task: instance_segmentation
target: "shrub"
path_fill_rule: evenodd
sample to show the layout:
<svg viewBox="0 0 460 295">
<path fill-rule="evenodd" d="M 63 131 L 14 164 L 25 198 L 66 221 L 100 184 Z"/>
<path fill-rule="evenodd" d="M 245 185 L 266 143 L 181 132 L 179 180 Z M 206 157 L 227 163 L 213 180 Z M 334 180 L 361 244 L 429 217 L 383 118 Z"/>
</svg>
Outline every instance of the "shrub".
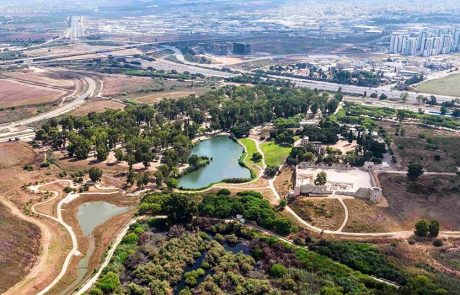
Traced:
<svg viewBox="0 0 460 295">
<path fill-rule="evenodd" d="M 415 235 L 420 236 L 418 237 L 423 237 L 427 236 L 428 232 L 428 223 L 424 220 L 419 220 L 415 225 Z"/>
<path fill-rule="evenodd" d="M 135 233 L 131 233 L 127 235 L 123 238 L 123 243 L 128 244 L 137 244 L 138 242 L 138 237 Z"/>
<path fill-rule="evenodd" d="M 275 278 L 280 278 L 284 276 L 287 272 L 288 271 L 286 267 L 280 264 L 273 264 L 269 271 L 270 276 L 271 276 Z"/>
<path fill-rule="evenodd" d="M 120 287 L 120 281 L 118 275 L 113 272 L 108 272 L 105 276 L 101 278 L 99 282 L 97 283 L 97 287 L 105 293 L 110 293 L 114 291 L 119 285 Z"/>
<path fill-rule="evenodd" d="M 229 190 L 225 188 L 221 189 L 217 192 L 218 197 L 219 196 L 227 196 L 231 194 L 230 190 Z"/>
<path fill-rule="evenodd" d="M 437 154 L 434 156 L 434 160 L 436 161 L 440 161 L 441 160 L 441 156 Z"/>
<path fill-rule="evenodd" d="M 439 239 L 435 239 L 432 244 L 434 245 L 432 246 L 439 247 L 443 246 L 443 241 Z"/>
<path fill-rule="evenodd" d="M 89 175 L 90 179 L 94 182 L 96 182 L 100 180 L 103 174 L 103 171 L 100 169 L 96 167 L 91 167 L 89 171 Z"/>
</svg>

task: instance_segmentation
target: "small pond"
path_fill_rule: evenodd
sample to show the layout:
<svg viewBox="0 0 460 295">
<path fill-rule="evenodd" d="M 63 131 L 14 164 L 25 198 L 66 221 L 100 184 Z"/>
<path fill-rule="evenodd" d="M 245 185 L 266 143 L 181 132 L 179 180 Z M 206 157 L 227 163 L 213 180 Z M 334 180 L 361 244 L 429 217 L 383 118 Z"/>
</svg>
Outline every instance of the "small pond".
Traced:
<svg viewBox="0 0 460 295">
<path fill-rule="evenodd" d="M 81 205 L 78 209 L 76 216 L 81 229 L 83 234 L 87 236 L 91 234 L 94 229 L 105 222 L 110 218 L 130 210 L 130 207 L 120 207 L 107 202 L 101 201 L 96 201 L 94 202 L 87 202 Z"/>
<path fill-rule="evenodd" d="M 206 187 L 211 184 L 216 183 L 229 178 L 244 178 L 249 179 L 251 176 L 249 169 L 246 168 L 239 165 L 239 160 L 244 150 L 244 148 L 228 136 L 217 136 L 203 141 L 197 144 L 192 150 L 192 154 L 209 157 L 212 161 L 207 165 L 199 169 L 180 178 L 178 187 L 186 189 L 198 189 Z"/>
</svg>

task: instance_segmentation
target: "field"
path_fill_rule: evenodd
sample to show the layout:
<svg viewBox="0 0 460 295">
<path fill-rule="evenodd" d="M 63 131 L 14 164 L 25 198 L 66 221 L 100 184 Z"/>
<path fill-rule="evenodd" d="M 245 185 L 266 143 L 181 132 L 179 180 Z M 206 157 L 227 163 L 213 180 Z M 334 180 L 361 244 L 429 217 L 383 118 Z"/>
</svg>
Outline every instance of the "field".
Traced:
<svg viewBox="0 0 460 295">
<path fill-rule="evenodd" d="M 0 202 L 0 266 L 0 292 L 3 293 L 27 274 L 35 262 L 40 250 L 40 241 L 41 235 L 39 227 L 31 223 L 25 221 L 12 214 L 7 207 Z"/>
<path fill-rule="evenodd" d="M 290 147 L 285 147 L 275 144 L 277 143 L 272 142 L 268 142 L 266 143 L 262 143 L 261 146 L 260 146 L 263 152 L 265 157 L 265 161 L 267 165 L 279 166 L 283 164 L 288 156 L 292 148 Z"/>
<path fill-rule="evenodd" d="M 443 230 L 458 230 L 460 227 L 460 217 L 458 213 L 460 209 L 460 202 L 458 198 L 460 190 L 460 181 L 459 177 L 453 176 L 422 176 L 416 181 L 409 181 L 405 175 L 381 174 L 379 177 L 382 187 L 384 196 L 387 198 L 392 214 L 398 218 L 406 228 L 412 228 L 416 221 L 422 218 L 429 219 L 438 219 Z"/>
<path fill-rule="evenodd" d="M 344 200 L 349 212 L 349 219 L 344 229 L 345 232 L 389 232 L 403 230 L 403 229 L 398 218 L 393 215 L 391 210 L 387 208 L 382 208 L 369 204 L 362 200 L 358 199 L 346 199 Z"/>
<path fill-rule="evenodd" d="M 401 158 L 403 166 L 406 167 L 412 161 L 421 163 L 428 171 L 441 172 L 456 172 L 458 167 L 460 167 L 460 154 L 457 149 L 460 147 L 460 137 L 434 137 L 427 139 L 419 138 L 397 137 L 394 141 L 397 147 L 397 152 Z M 440 156 L 439 160 L 435 160 L 435 156 Z"/>
<path fill-rule="evenodd" d="M 429 81 L 423 83 L 417 86 L 416 89 L 421 92 L 430 93 L 441 95 L 460 96 L 460 74 L 454 74 L 443 78 Z"/>
<path fill-rule="evenodd" d="M 20 106 L 24 105 L 39 104 L 47 103 L 55 101 L 66 94 L 65 91 L 48 88 L 43 87 L 34 85 L 27 84 L 12 80 L 0 80 L 0 108 L 7 108 Z"/>
<path fill-rule="evenodd" d="M 71 114 L 77 116 L 84 116 L 90 113 L 94 112 L 99 113 L 97 112 L 102 112 L 109 109 L 117 110 L 124 109 L 125 105 L 123 103 L 111 100 L 90 100 L 73 111 Z"/>
<path fill-rule="evenodd" d="M 140 103 L 151 104 L 157 103 L 166 98 L 173 99 L 184 97 L 191 95 L 199 95 L 203 94 L 208 91 L 209 91 L 209 88 L 203 88 L 199 87 L 201 88 L 192 88 L 181 90 L 173 91 L 175 90 L 169 91 L 154 92 L 144 96 L 141 96 L 133 98 L 133 100 Z"/>
<path fill-rule="evenodd" d="M 35 68 L 31 67 L 31 68 L 19 70 L 18 71 L 1 73 L 4 76 L 15 80 L 22 81 L 32 84 L 62 88 L 66 89 L 71 90 L 75 88 L 75 76 L 72 72 L 65 71 L 55 70 L 57 71 L 46 70 L 39 68 Z"/>
<path fill-rule="evenodd" d="M 35 152 L 26 144 L 19 143 L 13 142 L 15 143 L 6 143 L 0 144 L 0 154 L 1 158 L 0 165 L 0 169 L 9 168 L 16 166 L 21 166 L 33 162 L 36 156 Z"/>
<path fill-rule="evenodd" d="M 300 217 L 308 222 L 321 228 L 332 230 L 337 230 L 341 226 L 343 222 L 345 217 L 345 213 L 343 207 L 337 199 L 311 199 L 303 197 L 298 197 L 289 205 Z"/>
</svg>

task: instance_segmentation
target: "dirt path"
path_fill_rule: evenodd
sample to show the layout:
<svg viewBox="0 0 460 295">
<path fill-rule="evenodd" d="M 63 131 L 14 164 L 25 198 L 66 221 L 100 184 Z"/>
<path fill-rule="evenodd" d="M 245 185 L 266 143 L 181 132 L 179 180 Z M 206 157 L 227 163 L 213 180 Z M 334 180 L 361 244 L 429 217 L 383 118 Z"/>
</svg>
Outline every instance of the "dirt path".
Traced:
<svg viewBox="0 0 460 295">
<path fill-rule="evenodd" d="M 79 256 L 78 245 L 77 238 L 73 230 L 69 225 L 65 223 L 62 217 L 62 211 L 61 209 L 62 205 L 70 200 L 75 198 L 74 194 L 70 193 L 58 203 L 57 208 L 57 218 L 53 216 L 38 212 L 35 208 L 38 205 L 44 204 L 50 202 L 59 196 L 59 192 L 55 191 L 52 191 L 53 197 L 43 202 L 34 204 L 31 209 L 33 213 L 37 214 L 55 221 L 64 227 L 70 236 L 72 241 L 72 250 L 68 254 L 65 260 L 60 273 L 50 284 L 37 294 L 40 295 L 45 294 L 53 288 L 64 276 L 67 271 L 68 267 L 73 256 Z M 40 187 L 51 184 L 55 183 L 62 182 L 68 183 L 70 187 L 73 187 L 73 182 L 70 180 L 58 180 L 52 182 L 29 187 L 29 190 L 35 193 L 44 193 L 47 191 L 41 191 Z"/>
</svg>

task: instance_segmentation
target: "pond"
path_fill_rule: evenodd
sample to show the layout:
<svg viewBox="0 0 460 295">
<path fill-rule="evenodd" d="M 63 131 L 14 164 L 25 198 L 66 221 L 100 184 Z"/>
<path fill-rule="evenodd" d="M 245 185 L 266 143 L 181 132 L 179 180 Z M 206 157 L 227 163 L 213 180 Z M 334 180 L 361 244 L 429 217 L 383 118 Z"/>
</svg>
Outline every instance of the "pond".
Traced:
<svg viewBox="0 0 460 295">
<path fill-rule="evenodd" d="M 102 224 L 110 218 L 122 213 L 129 211 L 131 209 L 128 207 L 120 207 L 107 202 L 101 201 L 97 201 L 93 202 L 87 202 L 81 205 L 78 209 L 76 216 L 81 229 L 83 234 L 87 236 L 91 234 L 94 229 L 98 226 Z"/>
<path fill-rule="evenodd" d="M 212 159 L 210 164 L 180 178 L 178 187 L 186 189 L 200 189 L 229 178 L 243 178 L 247 179 L 251 178 L 250 170 L 239 165 L 239 160 L 244 150 L 244 148 L 228 136 L 217 136 L 203 141 L 196 145 L 192 150 L 192 154 L 195 154 L 199 156 L 206 156 Z"/>
</svg>

